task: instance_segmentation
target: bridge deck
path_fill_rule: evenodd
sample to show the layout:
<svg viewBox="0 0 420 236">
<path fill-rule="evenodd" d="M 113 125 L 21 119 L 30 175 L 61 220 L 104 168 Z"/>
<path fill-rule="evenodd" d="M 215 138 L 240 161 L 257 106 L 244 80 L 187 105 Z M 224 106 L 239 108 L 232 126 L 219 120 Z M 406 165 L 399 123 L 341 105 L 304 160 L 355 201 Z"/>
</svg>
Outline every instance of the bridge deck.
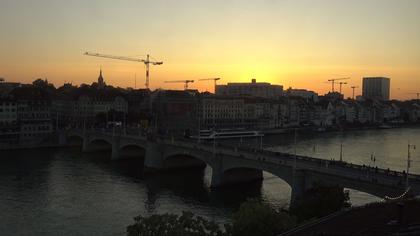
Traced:
<svg viewBox="0 0 420 236">
<path fill-rule="evenodd" d="M 170 145 L 183 148 L 187 150 L 198 150 L 203 152 L 212 153 L 215 155 L 220 155 L 248 160 L 258 163 L 262 163 L 277 166 L 286 166 L 294 168 L 296 170 L 309 170 L 313 172 L 364 182 L 372 183 L 389 187 L 396 187 L 400 189 L 404 187 L 407 175 L 403 172 L 380 168 L 354 164 L 345 162 L 322 159 L 305 156 L 276 152 L 268 150 L 249 148 L 228 146 L 219 144 L 214 148 L 212 143 L 198 143 L 190 139 L 178 139 L 163 137 L 154 137 L 153 139 L 147 138 L 138 134 L 126 134 L 105 132 L 101 131 L 90 131 L 91 134 L 106 136 L 110 138 L 117 137 L 121 139 L 132 140 L 151 141 L 166 145 Z M 414 184 L 420 188 L 420 175 L 410 174 L 408 176 L 410 184 Z"/>
</svg>

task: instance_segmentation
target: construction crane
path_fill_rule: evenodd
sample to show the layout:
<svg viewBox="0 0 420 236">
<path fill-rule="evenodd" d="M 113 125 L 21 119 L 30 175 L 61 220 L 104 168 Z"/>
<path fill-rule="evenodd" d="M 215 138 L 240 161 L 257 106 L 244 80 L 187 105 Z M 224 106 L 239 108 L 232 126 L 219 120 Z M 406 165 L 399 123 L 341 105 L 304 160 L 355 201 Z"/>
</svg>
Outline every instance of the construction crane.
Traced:
<svg viewBox="0 0 420 236">
<path fill-rule="evenodd" d="M 337 83 L 339 84 L 339 93 L 342 94 L 342 86 L 343 84 L 347 84 L 347 82 L 341 82 Z"/>
<path fill-rule="evenodd" d="M 354 101 L 355 97 L 355 89 L 360 87 L 356 86 L 351 86 L 352 90 L 352 98 Z"/>
<path fill-rule="evenodd" d="M 216 93 L 216 89 L 217 81 L 221 79 L 222 78 L 208 78 L 204 79 L 199 79 L 199 81 L 204 81 L 213 80 L 214 82 L 214 93 Z"/>
<path fill-rule="evenodd" d="M 335 79 L 329 79 L 328 82 L 331 82 L 332 86 L 332 92 L 334 92 L 334 85 L 336 82 L 334 81 L 343 80 L 347 80 L 351 78 L 337 78 Z M 340 83 L 340 87 L 341 89 L 341 85 Z M 341 91 L 340 92 L 341 94 Z"/>
<path fill-rule="evenodd" d="M 193 80 L 177 80 L 173 81 L 163 81 L 166 83 L 184 83 L 184 90 L 187 90 L 188 89 L 188 85 L 189 83 L 193 83 L 195 81 Z"/>
<path fill-rule="evenodd" d="M 161 65 L 164 63 L 161 61 L 151 61 L 148 53 L 146 59 L 131 58 L 129 57 L 120 56 L 108 55 L 96 53 L 85 52 L 84 55 L 91 56 L 107 58 L 121 60 L 132 61 L 137 62 L 141 62 L 145 64 L 146 68 L 146 80 L 145 85 L 148 90 L 149 88 L 149 81 L 150 79 L 149 74 L 149 70 L 150 64 L 155 65 Z"/>
<path fill-rule="evenodd" d="M 417 96 L 417 100 L 419 100 L 420 96 L 420 93 L 418 92 L 416 93 L 408 93 L 411 94 L 415 94 Z"/>
</svg>

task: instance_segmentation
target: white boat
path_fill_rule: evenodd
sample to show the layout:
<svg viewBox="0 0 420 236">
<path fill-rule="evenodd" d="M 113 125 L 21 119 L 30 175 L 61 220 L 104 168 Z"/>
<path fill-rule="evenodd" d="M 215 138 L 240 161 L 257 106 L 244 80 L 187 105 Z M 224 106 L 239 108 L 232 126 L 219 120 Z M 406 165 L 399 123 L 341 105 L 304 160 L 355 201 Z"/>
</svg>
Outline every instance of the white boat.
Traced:
<svg viewBox="0 0 420 236">
<path fill-rule="evenodd" d="M 225 130 L 217 131 L 205 130 L 201 130 L 200 133 L 200 137 L 196 136 L 192 136 L 193 138 L 205 140 L 220 139 L 226 139 L 241 138 L 245 138 L 260 137 L 265 135 L 258 131 L 240 130 Z"/>
</svg>

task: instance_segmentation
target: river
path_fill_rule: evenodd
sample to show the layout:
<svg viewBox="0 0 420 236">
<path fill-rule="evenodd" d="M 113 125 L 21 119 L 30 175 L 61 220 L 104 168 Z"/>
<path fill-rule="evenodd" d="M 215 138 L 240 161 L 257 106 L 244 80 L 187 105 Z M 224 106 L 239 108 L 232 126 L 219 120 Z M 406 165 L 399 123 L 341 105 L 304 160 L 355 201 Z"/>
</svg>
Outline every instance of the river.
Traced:
<svg viewBox="0 0 420 236">
<path fill-rule="evenodd" d="M 227 221 L 242 202 L 251 197 L 260 199 L 276 207 L 286 206 L 290 200 L 291 189 L 284 181 L 265 172 L 263 183 L 248 184 L 221 190 L 210 190 L 209 185 L 211 169 L 182 171 L 142 176 L 142 159 L 134 160 L 110 161 L 110 153 L 82 153 L 76 148 L 70 149 L 47 149 L 12 151 L 0 151 L 0 224 L 0 235 L 124 235 L 126 226 L 132 223 L 134 217 L 140 214 L 147 215 L 158 213 L 178 213 L 188 210 L 212 220 L 222 223 Z M 293 135 L 265 136 L 262 141 L 265 148 L 273 150 L 290 152 L 305 155 L 328 159 L 339 159 L 340 145 L 343 144 L 343 161 L 399 170 L 406 169 L 407 147 L 408 142 L 420 145 L 420 128 L 402 128 L 398 129 L 353 131 L 342 133 L 326 133 L 298 134 L 295 146 Z M 376 197 L 350 189 L 351 200 L 354 206 L 380 200 Z M 420 151 L 412 150 L 413 161 L 410 172 L 420 174 Z M 248 144 L 253 143 L 258 146 L 261 140 L 251 141 L 247 140 Z"/>
</svg>

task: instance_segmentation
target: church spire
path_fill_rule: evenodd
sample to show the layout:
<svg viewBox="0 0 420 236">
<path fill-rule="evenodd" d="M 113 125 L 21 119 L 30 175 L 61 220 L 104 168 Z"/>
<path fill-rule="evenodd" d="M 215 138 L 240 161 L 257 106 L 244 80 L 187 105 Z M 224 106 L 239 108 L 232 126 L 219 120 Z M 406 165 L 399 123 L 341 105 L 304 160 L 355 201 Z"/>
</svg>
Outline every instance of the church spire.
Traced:
<svg viewBox="0 0 420 236">
<path fill-rule="evenodd" d="M 102 75 L 102 69 L 100 66 L 100 73 L 98 79 L 98 84 L 99 88 L 103 88 L 105 87 L 105 83 Z"/>
</svg>

